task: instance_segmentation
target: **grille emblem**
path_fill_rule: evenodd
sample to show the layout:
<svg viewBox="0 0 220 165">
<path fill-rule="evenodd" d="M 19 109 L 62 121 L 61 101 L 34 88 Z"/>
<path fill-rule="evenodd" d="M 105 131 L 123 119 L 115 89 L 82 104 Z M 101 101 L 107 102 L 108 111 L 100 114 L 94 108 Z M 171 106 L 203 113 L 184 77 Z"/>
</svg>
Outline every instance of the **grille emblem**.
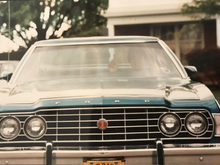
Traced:
<svg viewBox="0 0 220 165">
<path fill-rule="evenodd" d="M 104 130 L 108 127 L 108 123 L 106 119 L 102 118 L 101 120 L 100 118 L 97 122 L 97 126 L 100 130 Z"/>
</svg>

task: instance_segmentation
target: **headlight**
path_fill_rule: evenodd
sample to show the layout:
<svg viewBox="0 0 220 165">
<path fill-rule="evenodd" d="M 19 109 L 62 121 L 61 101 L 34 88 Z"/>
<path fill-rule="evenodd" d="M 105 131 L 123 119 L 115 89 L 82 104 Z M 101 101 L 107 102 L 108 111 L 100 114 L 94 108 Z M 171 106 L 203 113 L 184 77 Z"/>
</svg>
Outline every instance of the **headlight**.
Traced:
<svg viewBox="0 0 220 165">
<path fill-rule="evenodd" d="M 166 135 L 167 136 L 175 136 L 179 131 L 181 127 L 181 125 L 180 118 L 175 114 L 171 113 L 167 113 L 167 114 L 162 115 L 159 120 L 159 125 L 158 123 L 160 131 Z"/>
<path fill-rule="evenodd" d="M 190 133 L 195 136 L 197 136 L 201 135 L 206 131 L 207 127 L 207 123 L 208 123 L 204 115 L 200 113 L 192 113 L 188 115 L 185 120 L 185 126 L 189 132 Z"/>
<path fill-rule="evenodd" d="M 38 139 L 42 137 L 46 132 L 47 127 L 46 124 L 45 120 L 43 118 L 38 116 L 33 116 L 35 117 L 31 117 L 26 120 L 24 126 L 24 130 L 27 136 L 31 139 Z"/>
<path fill-rule="evenodd" d="M 6 117 L 2 119 L 0 123 L 0 134 L 3 139 L 10 140 L 14 139 L 19 133 L 21 128 L 20 123 L 18 119 L 14 117 Z"/>
</svg>

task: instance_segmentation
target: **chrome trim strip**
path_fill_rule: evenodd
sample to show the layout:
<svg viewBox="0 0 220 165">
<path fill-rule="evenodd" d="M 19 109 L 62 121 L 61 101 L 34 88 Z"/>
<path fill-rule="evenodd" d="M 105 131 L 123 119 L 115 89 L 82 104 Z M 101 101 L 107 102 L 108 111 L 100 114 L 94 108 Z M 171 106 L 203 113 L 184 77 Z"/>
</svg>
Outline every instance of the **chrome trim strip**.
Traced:
<svg viewBox="0 0 220 165">
<path fill-rule="evenodd" d="M 218 101 L 217 100 L 216 98 L 215 101 L 218 106 L 218 107 L 220 111 L 220 105 Z"/>
<path fill-rule="evenodd" d="M 156 149 L 139 149 L 135 150 L 112 150 L 94 151 L 58 151 L 60 150 L 53 151 L 54 156 L 57 157 L 61 157 L 65 158 L 70 157 L 101 157 L 122 156 L 124 157 L 129 156 L 153 156 L 156 151 Z"/>
<path fill-rule="evenodd" d="M 58 111 L 56 111 L 56 141 L 58 141 L 58 135 L 57 137 L 58 133 L 58 127 L 59 129 L 58 124 Z"/>
<path fill-rule="evenodd" d="M 98 121 L 96 120 L 61 120 L 63 121 L 59 121 L 59 123 L 74 122 L 72 123 L 76 122 L 74 123 L 82 122 L 80 123 L 86 122 L 84 123 L 90 122 L 94 122 L 95 123 Z M 147 119 L 136 119 L 138 120 L 134 119 L 127 119 L 127 121 L 147 121 Z M 114 120 L 108 120 L 108 122 L 111 122 L 124 121 L 123 119 L 118 119 Z M 56 123 L 56 121 L 47 121 L 47 123 Z M 149 121 L 154 120 L 159 120 L 156 118 L 152 118 L 154 119 L 149 119 Z"/>
<path fill-rule="evenodd" d="M 147 126 L 147 132 L 151 132 L 149 130 L 149 125 L 150 127 L 149 122 L 149 110 L 147 108 L 146 112 Z M 150 139 L 150 137 L 148 133 L 147 135 L 147 139 Z M 155 126 L 158 127 L 158 125 Z M 152 125 L 151 124 L 151 126 L 152 126 Z"/>
<path fill-rule="evenodd" d="M 71 46 L 86 45 L 97 45 L 112 44 L 119 44 L 134 43 L 134 44 L 137 43 L 142 43 L 153 42 L 157 42 L 157 40 L 123 40 L 119 41 L 99 41 L 91 42 L 93 41 L 89 42 L 74 42 L 74 41 L 71 43 L 61 43 L 45 44 L 37 44 L 36 47 L 50 47 L 65 46 Z"/>
<path fill-rule="evenodd" d="M 79 141 L 73 140 L 69 141 L 65 140 L 60 140 L 62 141 L 53 141 L 54 145 L 56 143 L 69 143 L 67 144 L 76 143 L 91 143 L 91 142 L 95 143 L 104 142 L 101 140 L 83 140 Z M 38 141 L 12 141 L 8 142 L 4 141 L 2 142 L 0 142 L 0 144 L 19 144 L 17 143 L 36 144 L 34 143 Z M 158 139 L 154 138 L 150 139 L 145 138 L 147 139 L 128 139 L 125 141 L 131 142 L 138 141 L 136 140 L 141 141 L 147 141 L 152 142 Z M 184 137 L 180 138 L 161 138 L 161 140 L 185 140 L 186 138 Z M 120 140 L 105 140 L 106 143 L 117 142 L 125 142 L 124 138 L 123 140 L 118 139 Z M 39 141 L 38 145 L 39 144 L 46 143 L 46 141 Z M 187 138 L 187 139 L 191 140 L 195 140 L 195 137 L 191 137 L 193 138 Z M 202 140 L 206 139 L 210 139 L 209 137 L 207 138 L 202 138 Z"/>
<path fill-rule="evenodd" d="M 214 117 L 215 118 L 215 114 L 216 115 L 220 116 L 220 113 L 212 113 L 213 119 Z M 215 137 L 220 137 L 220 135 L 216 135 L 216 131 L 214 129 L 215 135 Z M 214 119 L 213 126 L 214 124 L 216 128 L 216 124 L 215 119 Z"/>
<path fill-rule="evenodd" d="M 122 156 L 126 157 L 143 156 L 150 156 L 155 155 L 156 149 L 135 149 L 131 150 L 115 150 L 91 151 L 58 151 L 60 150 L 53 151 L 53 152 L 56 158 L 59 154 L 59 157 L 65 157 L 63 158 L 72 157 L 101 157 Z M 219 156 L 216 154 L 220 154 L 220 146 L 216 146 L 216 147 L 195 147 L 179 148 L 181 147 L 173 148 L 165 148 L 164 146 L 164 152 L 165 156 L 170 155 L 183 155 L 181 154 L 188 155 L 201 155 L 205 154 L 209 155 L 213 154 L 217 156 Z"/>
<path fill-rule="evenodd" d="M 102 140 L 103 142 L 104 138 L 103 134 L 104 130 L 101 130 L 101 135 L 102 133 L 101 137 L 102 135 Z M 103 109 L 101 109 L 101 117 L 103 120 Z M 98 124 L 98 120 L 97 123 L 97 127 L 99 127 Z M 108 122 L 106 121 L 107 122 L 107 126 L 108 126 Z"/>
<path fill-rule="evenodd" d="M 80 117 L 81 113 L 80 114 L 81 110 L 79 108 L 79 142 L 81 140 L 80 138 L 81 136 L 80 135 L 81 131 L 80 133 L 81 129 L 81 120 L 80 122 L 81 116 Z"/>
<path fill-rule="evenodd" d="M 26 143 L 31 144 L 43 144 L 44 142 L 44 144 L 48 141 L 42 141 L 38 140 L 40 141 L 15 141 L 5 142 L 7 141 L 0 142 L 0 144 L 14 144 L 23 143 L 26 144 L 24 143 L 28 144 Z"/>
<path fill-rule="evenodd" d="M 148 126 L 142 125 L 136 125 L 132 126 L 108 126 L 108 128 L 135 128 L 138 127 L 136 128 L 141 127 L 158 127 L 158 125 L 146 125 Z M 79 127 L 61 127 L 57 128 L 55 127 L 51 127 L 47 129 L 79 129 Z M 97 129 L 97 127 L 81 127 L 81 129 Z"/>
<path fill-rule="evenodd" d="M 199 111 L 208 112 L 210 115 L 210 113 L 207 109 L 201 108 L 195 108 L 197 109 L 193 108 L 170 108 L 163 106 L 123 106 L 119 107 L 86 107 L 80 108 L 82 107 L 78 108 L 59 108 L 45 109 L 41 109 L 34 111 L 30 111 L 16 112 L 0 113 L 0 117 L 1 115 L 16 114 L 26 114 L 37 113 L 43 111 L 53 111 L 62 110 L 60 111 L 65 110 L 88 110 L 101 109 L 105 110 L 103 109 L 121 109 L 125 108 L 127 109 L 131 109 L 135 108 L 140 109 L 144 108 L 149 109 L 154 108 L 161 109 L 163 108 L 167 110 L 188 111 Z"/>
<path fill-rule="evenodd" d="M 126 113 L 126 109 L 124 107 L 124 125 L 123 129 L 124 127 L 125 140 L 127 140 L 127 129 L 126 120 L 127 122 Z M 149 136 L 149 133 L 146 134 Z M 149 132 L 148 130 L 147 132 Z M 147 126 L 148 126 L 148 125 L 147 124 Z"/>
<path fill-rule="evenodd" d="M 100 40 L 100 43 L 104 38 L 104 40 L 108 39 L 112 40 L 113 39 L 137 39 L 147 41 L 152 41 L 150 40 L 154 41 L 158 40 L 158 38 L 153 36 L 141 36 L 135 35 L 137 36 L 133 35 L 135 36 L 98 36 L 88 37 L 84 37 L 68 38 L 56 39 L 52 39 L 46 40 L 36 41 L 36 44 L 54 41 L 64 41 L 62 42 L 70 41 L 74 42 L 74 43 L 78 41 L 83 41 L 87 40 L 91 41 L 96 40 Z"/>
<path fill-rule="evenodd" d="M 71 158 L 88 157 L 112 157 L 121 156 L 125 157 L 146 156 L 151 156 L 155 155 L 156 149 L 136 149 L 132 150 L 111 150 L 105 151 L 107 150 L 101 151 L 82 151 L 54 150 L 53 153 L 54 158 L 58 159 L 62 157 L 64 161 L 66 157 L 67 158 Z M 171 156 L 176 155 L 174 156 L 189 155 L 215 155 L 216 158 L 219 157 L 220 151 L 220 147 L 218 146 L 216 147 L 209 147 L 205 148 L 201 147 L 197 148 L 189 147 L 191 148 L 164 148 L 164 151 L 165 157 L 170 155 Z M 0 158 L 17 159 L 22 156 L 27 158 L 31 157 L 36 158 L 40 158 L 44 159 L 46 151 L 0 151 Z"/>
<path fill-rule="evenodd" d="M 156 156 L 156 149 L 131 149 L 127 150 L 87 150 L 83 151 L 75 150 L 53 150 L 53 157 L 55 161 L 60 159 L 63 161 L 67 160 L 72 161 L 71 162 L 78 158 L 87 157 L 116 157 L 120 156 L 125 157 L 125 160 L 130 157 L 134 160 L 136 160 L 143 156 L 146 160 L 148 156 L 152 161 L 152 156 Z M 218 163 L 218 159 L 220 154 L 220 145 L 211 147 L 213 146 L 206 147 L 202 146 L 196 147 L 191 146 L 189 147 L 176 147 L 168 148 L 164 147 L 164 152 L 165 158 L 166 160 L 166 156 L 172 156 L 173 159 L 182 157 L 180 156 L 185 156 L 185 157 L 189 156 L 194 156 L 194 159 L 190 159 L 193 161 L 197 160 L 199 161 L 200 156 L 206 155 L 205 156 L 206 160 L 210 158 L 217 160 Z M 38 164 L 44 164 L 45 162 L 45 155 L 46 151 L 45 150 L 39 151 L 27 150 L 29 151 L 0 151 L 0 158 L 1 160 L 5 160 L 5 159 L 10 161 L 10 163 L 17 160 L 21 163 L 22 161 L 27 163 L 27 159 L 28 161 L 30 158 L 39 159 L 41 160 L 39 161 L 43 161 Z M 187 159 L 184 163 L 189 162 Z M 201 164 L 205 164 L 202 162 L 198 163 Z M 173 161 L 171 164 L 175 164 Z M 29 162 L 31 165 L 30 160 Z M 169 162 L 169 160 L 166 161 Z M 195 162 L 190 162 L 193 163 Z M 209 163 L 204 163 L 207 164 Z"/>
<path fill-rule="evenodd" d="M 143 114 L 143 115 L 147 113 L 145 112 L 130 113 L 128 112 L 129 113 L 125 113 L 129 115 L 135 114 L 133 115 L 138 114 Z M 161 112 L 148 112 L 148 114 L 161 114 Z M 19 114 L 16 116 L 21 117 L 29 117 L 29 115 L 21 115 L 23 114 L 19 115 Z M 93 113 L 89 115 L 92 116 L 96 116 L 101 115 L 97 113 Z M 105 116 L 111 115 L 115 115 L 115 113 L 105 113 Z M 53 114 L 49 114 L 47 115 L 43 115 L 47 117 L 50 116 L 57 116 Z M 78 116 L 78 114 L 68 114 L 68 116 Z M 117 113 L 117 115 L 124 115 L 124 113 Z M 66 114 L 59 114 L 59 116 L 66 116 Z M 86 116 L 89 114 L 81 114 L 81 116 Z M 186 112 L 180 112 L 180 111 L 177 113 L 188 113 Z M 0 114 L 1 116 L 1 112 Z"/>
<path fill-rule="evenodd" d="M 147 134 L 151 133 L 155 134 L 162 133 L 159 131 L 153 131 L 149 132 L 131 132 L 125 133 L 123 132 L 119 133 L 121 132 L 117 133 L 103 133 L 103 135 L 117 135 L 118 133 L 118 135 L 122 134 L 120 135 L 129 134 L 141 134 L 145 133 Z M 82 136 L 87 135 L 102 135 L 102 133 L 83 133 L 79 134 L 77 133 L 75 134 L 59 134 L 59 136 L 73 136 L 84 135 Z M 55 136 L 58 134 L 46 134 L 43 136 Z M 180 133 L 187 133 L 187 131 L 180 131 Z M 21 137 L 26 136 L 22 134 L 20 135 L 18 136 Z M 213 132 L 211 131 L 206 131 L 209 132 Z M 169 139 L 171 138 L 168 136 L 166 136 L 170 138 L 167 139 Z M 133 140 L 137 140 L 135 139 L 130 139 Z M 165 139 L 167 138 L 163 138 L 161 139 Z M 185 138 L 189 139 L 186 137 L 185 137 Z M 195 136 L 198 137 L 200 136 Z M 153 139 L 152 137 L 151 139 Z"/>
</svg>

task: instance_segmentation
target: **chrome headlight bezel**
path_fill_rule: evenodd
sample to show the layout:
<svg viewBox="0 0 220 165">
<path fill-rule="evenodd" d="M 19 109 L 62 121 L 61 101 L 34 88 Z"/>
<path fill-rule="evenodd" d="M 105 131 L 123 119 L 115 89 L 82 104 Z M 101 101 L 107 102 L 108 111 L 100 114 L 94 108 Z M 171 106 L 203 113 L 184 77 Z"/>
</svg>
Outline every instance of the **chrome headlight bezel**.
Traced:
<svg viewBox="0 0 220 165">
<path fill-rule="evenodd" d="M 205 115 L 200 112 L 192 112 L 188 114 L 187 114 L 185 118 L 184 123 L 185 128 L 190 135 L 195 136 L 203 136 L 205 134 L 208 129 L 208 125 L 209 123 Z M 199 133 L 195 133 L 195 131 L 193 134 L 192 130 L 191 132 L 187 125 L 188 123 L 187 122 L 189 117 L 193 115 L 197 115 L 203 118 L 205 123 L 203 124 L 205 124 L 205 128 L 201 131 Z"/>
<path fill-rule="evenodd" d="M 27 118 L 24 123 L 23 127 L 24 133 L 29 139 L 33 140 L 37 140 L 43 137 L 47 131 L 47 123 L 45 119 L 43 117 L 39 116 L 31 116 Z M 40 136 L 35 136 L 35 137 L 29 134 L 27 130 L 27 124 L 32 120 L 34 119 L 40 119 L 44 124 L 44 130 Z"/>
<path fill-rule="evenodd" d="M 181 130 L 182 125 L 180 117 L 176 114 L 171 112 L 169 112 L 162 114 L 159 118 L 158 123 L 158 127 L 160 131 L 164 136 L 169 137 L 173 137 L 177 135 L 178 135 Z M 163 128 L 161 128 L 161 123 L 164 117 L 169 116 L 169 115 L 174 117 L 176 120 L 178 124 L 178 129 L 177 129 L 172 133 L 165 132 Z"/>
<path fill-rule="evenodd" d="M 214 113 L 213 116 L 215 124 L 215 135 L 216 137 L 220 137 L 220 113 Z"/>
<path fill-rule="evenodd" d="M 2 131 L 0 131 L 0 138 L 4 140 L 13 140 L 14 139 L 20 134 L 21 130 L 21 125 L 20 121 L 17 117 L 13 116 L 7 116 L 3 117 L 0 121 L 0 130 L 1 128 L 2 121 L 3 123 L 5 119 L 6 121 L 9 117 L 10 118 L 16 121 L 17 123 L 18 129 L 17 133 L 13 136 L 14 137 L 8 138 L 2 135 Z"/>
</svg>

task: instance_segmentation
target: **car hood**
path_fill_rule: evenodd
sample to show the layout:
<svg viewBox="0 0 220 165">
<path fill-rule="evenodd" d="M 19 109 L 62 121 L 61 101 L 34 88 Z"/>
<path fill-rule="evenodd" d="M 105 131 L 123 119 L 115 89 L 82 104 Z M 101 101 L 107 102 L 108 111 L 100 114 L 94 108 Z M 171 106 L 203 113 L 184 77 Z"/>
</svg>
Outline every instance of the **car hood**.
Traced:
<svg viewBox="0 0 220 165">
<path fill-rule="evenodd" d="M 161 100 L 176 101 L 182 101 L 187 100 L 194 101 L 198 101 L 202 99 L 207 99 L 207 97 L 213 99 L 210 91 L 203 85 L 199 83 L 193 83 L 188 80 L 176 79 L 168 79 L 157 78 L 153 79 L 122 79 L 100 80 L 58 80 L 40 81 L 30 82 L 19 84 L 13 86 L 0 91 L 1 104 L 34 104 L 41 100 L 65 99 L 66 98 L 103 98 L 101 99 L 110 98 L 144 98 L 152 100 L 160 98 Z"/>
</svg>

